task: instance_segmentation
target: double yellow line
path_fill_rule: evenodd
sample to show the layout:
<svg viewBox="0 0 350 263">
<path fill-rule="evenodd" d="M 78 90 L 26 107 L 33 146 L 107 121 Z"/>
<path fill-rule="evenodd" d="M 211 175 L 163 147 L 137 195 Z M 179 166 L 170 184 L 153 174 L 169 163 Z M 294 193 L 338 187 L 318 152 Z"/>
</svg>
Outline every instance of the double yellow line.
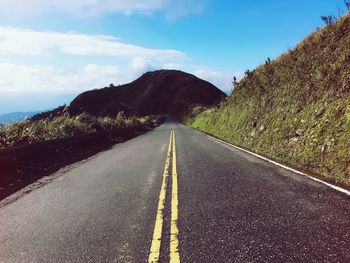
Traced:
<svg viewBox="0 0 350 263">
<path fill-rule="evenodd" d="M 167 183 L 169 175 L 169 171 L 171 158 L 172 153 L 172 186 L 171 205 L 170 240 L 170 263 L 176 263 L 180 262 L 179 247 L 179 241 L 178 237 L 179 233 L 178 222 L 178 181 L 177 176 L 176 153 L 176 149 L 175 134 L 173 130 L 171 130 L 166 160 L 163 175 L 162 184 L 160 192 L 155 225 L 154 229 L 152 242 L 148 262 L 153 262 L 154 263 L 159 261 L 161 240 L 162 239 L 163 219 L 164 214 L 165 200 L 167 188 Z"/>
</svg>

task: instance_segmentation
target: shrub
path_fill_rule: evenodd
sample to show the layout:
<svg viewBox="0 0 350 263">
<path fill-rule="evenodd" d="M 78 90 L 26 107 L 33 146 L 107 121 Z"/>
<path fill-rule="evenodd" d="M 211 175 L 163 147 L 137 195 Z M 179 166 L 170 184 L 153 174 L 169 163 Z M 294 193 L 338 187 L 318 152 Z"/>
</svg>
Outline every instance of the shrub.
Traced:
<svg viewBox="0 0 350 263">
<path fill-rule="evenodd" d="M 123 112 L 119 112 L 117 116 L 113 118 L 111 117 L 97 117 L 84 113 L 77 116 L 70 116 L 64 115 L 53 117 L 55 118 L 50 117 L 34 121 L 32 120 L 28 120 L 11 124 L 5 127 L 0 125 L 0 149 L 9 148 L 15 146 L 34 143 L 48 140 L 71 137 L 72 136 L 90 133 L 98 131 L 109 130 L 140 125 L 140 124 L 145 125 L 159 119 L 159 116 L 131 117 L 127 117 Z"/>
<path fill-rule="evenodd" d="M 332 23 L 336 22 L 336 17 L 332 16 L 321 16 L 322 21 L 328 26 L 329 25 L 334 24 Z"/>
</svg>

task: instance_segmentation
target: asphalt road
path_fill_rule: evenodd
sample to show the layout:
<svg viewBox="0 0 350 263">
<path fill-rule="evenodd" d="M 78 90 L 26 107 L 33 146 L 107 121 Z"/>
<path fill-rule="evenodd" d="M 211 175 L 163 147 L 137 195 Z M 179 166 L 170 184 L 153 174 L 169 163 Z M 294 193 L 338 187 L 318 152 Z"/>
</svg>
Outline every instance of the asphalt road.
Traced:
<svg viewBox="0 0 350 263">
<path fill-rule="evenodd" d="M 205 135 L 177 123 L 168 122 L 150 132 L 114 147 L 77 166 L 59 178 L 0 209 L 0 262 L 148 262 L 157 217 L 162 182 L 166 179 L 159 262 L 170 262 L 170 245 L 172 238 L 179 239 L 178 254 L 182 262 L 350 262 L 350 198 L 323 185 L 259 159 L 253 156 L 217 142 Z M 178 190 L 174 198 L 174 168 L 173 149 L 170 149 L 169 170 L 168 177 L 164 172 L 171 129 L 175 129 L 176 161 Z M 178 228 L 178 234 L 170 235 L 175 224 Z M 178 208 L 177 219 L 173 220 L 174 210 Z M 175 197 L 179 206 L 173 206 Z"/>
</svg>

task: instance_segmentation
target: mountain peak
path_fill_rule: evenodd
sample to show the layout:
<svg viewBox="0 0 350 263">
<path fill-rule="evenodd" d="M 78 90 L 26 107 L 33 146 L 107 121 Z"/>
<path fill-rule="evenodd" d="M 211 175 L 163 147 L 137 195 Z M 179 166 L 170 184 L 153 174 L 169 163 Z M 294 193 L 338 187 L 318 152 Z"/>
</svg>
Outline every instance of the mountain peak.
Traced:
<svg viewBox="0 0 350 263">
<path fill-rule="evenodd" d="M 69 107 L 70 114 L 74 115 L 86 112 L 93 115 L 104 116 L 115 116 L 118 112 L 123 111 L 127 114 L 145 115 L 154 114 L 171 114 L 175 116 L 180 117 L 187 114 L 192 106 L 197 105 L 208 107 L 214 106 L 227 95 L 209 82 L 200 79 L 193 75 L 177 70 L 156 70 L 158 71 L 147 72 L 133 82 L 124 85 L 107 87 L 102 89 L 84 92 L 74 99 Z"/>
</svg>

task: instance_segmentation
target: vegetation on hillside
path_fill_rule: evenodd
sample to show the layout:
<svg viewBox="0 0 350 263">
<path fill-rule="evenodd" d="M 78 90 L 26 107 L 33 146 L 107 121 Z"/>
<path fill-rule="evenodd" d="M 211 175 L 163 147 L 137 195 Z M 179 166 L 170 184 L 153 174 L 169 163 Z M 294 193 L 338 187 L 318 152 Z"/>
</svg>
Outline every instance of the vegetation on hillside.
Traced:
<svg viewBox="0 0 350 263">
<path fill-rule="evenodd" d="M 319 176 L 329 181 L 350 186 L 350 15 L 346 15 L 336 22 L 316 31 L 298 45 L 281 56 L 274 61 L 268 61 L 253 71 L 249 72 L 243 80 L 238 83 L 230 97 L 217 108 L 213 108 L 202 113 L 188 121 L 191 126 L 235 144 L 261 154 Z"/>
<path fill-rule="evenodd" d="M 132 127 L 140 125 L 148 125 L 153 122 L 158 122 L 160 118 L 159 116 L 129 117 L 120 112 L 115 118 L 109 117 L 95 117 L 85 113 L 75 116 L 69 116 L 68 114 L 64 114 L 51 118 L 45 118 L 37 121 L 29 120 L 11 124 L 5 127 L 0 128 L 0 149 L 4 149 L 16 146 L 35 143 L 54 139 L 67 138 L 72 136 L 85 134 L 100 131 L 117 129 L 119 128 Z"/>
</svg>

